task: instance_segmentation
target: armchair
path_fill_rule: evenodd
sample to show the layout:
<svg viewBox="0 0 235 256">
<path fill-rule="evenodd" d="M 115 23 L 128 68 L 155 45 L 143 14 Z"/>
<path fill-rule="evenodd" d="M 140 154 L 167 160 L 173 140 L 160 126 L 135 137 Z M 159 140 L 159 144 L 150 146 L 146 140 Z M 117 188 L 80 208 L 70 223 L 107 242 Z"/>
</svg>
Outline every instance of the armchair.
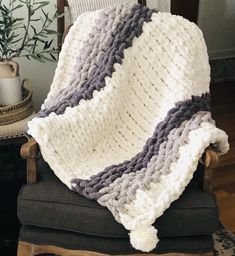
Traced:
<svg viewBox="0 0 235 256">
<path fill-rule="evenodd" d="M 49 167 L 39 155 L 39 147 L 34 139 L 30 139 L 21 149 L 21 153 L 22 157 L 27 159 L 27 178 L 28 184 L 23 187 L 20 192 L 18 198 L 18 216 L 22 225 L 19 238 L 18 249 L 18 256 L 32 256 L 44 253 L 50 253 L 63 256 L 90 255 L 104 256 L 105 255 L 142 255 L 140 252 L 132 248 L 129 243 L 127 231 L 119 224 L 114 220 L 110 212 L 94 201 L 90 201 L 80 196 L 67 188 L 54 174 Z M 218 154 L 209 148 L 205 152 L 202 160 L 199 164 L 192 180 L 180 198 L 174 202 L 166 212 L 155 223 L 159 233 L 161 240 L 158 245 L 150 255 L 160 254 L 166 256 L 200 255 L 207 256 L 213 256 L 213 245 L 212 234 L 218 229 L 218 207 L 215 198 L 211 192 L 212 167 L 216 165 L 218 161 Z"/>
<path fill-rule="evenodd" d="M 118 224 L 113 220 L 111 214 L 96 203 L 85 199 L 72 192 L 63 184 L 58 179 L 53 173 L 43 159 L 38 159 L 39 153 L 38 145 L 34 139 L 30 139 L 27 143 L 22 146 L 21 152 L 22 157 L 27 159 L 27 178 L 28 184 L 21 189 L 18 199 L 18 216 L 22 224 L 19 238 L 18 249 L 18 256 L 32 256 L 44 253 L 52 253 L 63 256 L 89 255 L 128 254 L 140 254 L 130 247 L 127 236 L 127 232 Z M 212 188 L 211 183 L 213 168 L 218 163 L 218 155 L 212 149 L 206 149 L 203 160 L 204 164 L 199 163 L 198 167 L 193 179 L 181 197 L 175 202 L 171 206 L 156 223 L 161 237 L 161 241 L 153 253 L 158 253 L 169 256 L 195 255 L 208 256 L 213 255 L 213 243 L 211 235 L 217 230 L 218 224 L 218 207 L 215 198 L 210 192 Z"/>
</svg>

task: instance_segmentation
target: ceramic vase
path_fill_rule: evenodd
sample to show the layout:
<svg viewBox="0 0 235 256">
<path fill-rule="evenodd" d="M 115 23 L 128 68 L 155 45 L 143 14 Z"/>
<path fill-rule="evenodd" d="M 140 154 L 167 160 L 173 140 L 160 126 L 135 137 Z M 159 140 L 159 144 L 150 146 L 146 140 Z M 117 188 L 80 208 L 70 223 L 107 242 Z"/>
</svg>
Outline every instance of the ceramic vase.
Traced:
<svg viewBox="0 0 235 256">
<path fill-rule="evenodd" d="M 13 105 L 19 103 L 22 99 L 22 90 L 19 75 L 19 64 L 15 62 L 8 60 L 10 61 L 6 61 L 0 62 L 0 106 L 4 106 Z"/>
</svg>

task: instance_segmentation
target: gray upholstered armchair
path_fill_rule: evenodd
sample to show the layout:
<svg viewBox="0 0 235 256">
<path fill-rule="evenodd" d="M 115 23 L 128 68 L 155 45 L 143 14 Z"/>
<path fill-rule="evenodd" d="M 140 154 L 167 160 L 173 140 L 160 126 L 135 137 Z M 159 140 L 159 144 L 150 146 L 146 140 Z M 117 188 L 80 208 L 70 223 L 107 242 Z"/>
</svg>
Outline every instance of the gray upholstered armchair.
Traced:
<svg viewBox="0 0 235 256">
<path fill-rule="evenodd" d="M 58 255 L 69 256 L 84 255 L 120 255 L 137 254 L 141 255 L 141 253 L 132 248 L 129 242 L 127 231 L 119 224 L 114 219 L 109 211 L 94 201 L 90 201 L 68 189 L 54 174 L 53 172 L 45 162 L 39 155 L 39 147 L 34 139 L 30 139 L 21 149 L 22 157 L 27 159 L 27 178 L 28 184 L 23 187 L 20 192 L 18 198 L 18 216 L 22 225 L 19 237 L 18 252 L 18 256 L 31 256 L 46 253 L 52 253 Z M 159 254 L 171 256 L 190 255 L 213 255 L 213 243 L 212 234 L 217 230 L 219 221 L 218 206 L 214 196 L 211 192 L 211 187 L 212 167 L 218 162 L 218 155 L 210 149 L 207 149 L 201 162 L 200 162 L 192 180 L 180 198 L 172 204 L 168 210 L 156 221 L 155 225 L 158 230 L 161 240 L 156 248 L 151 254 Z M 64 4 L 60 1 L 59 8 L 63 9 Z M 59 24 L 63 23 L 60 19 Z"/>
<path fill-rule="evenodd" d="M 38 159 L 38 144 L 32 139 L 22 147 L 21 152 L 22 156 L 27 159 L 27 176 L 28 184 L 21 189 L 18 199 L 18 216 L 22 225 L 19 238 L 18 251 L 18 256 L 31 256 L 43 253 L 54 253 L 58 255 L 98 255 L 111 254 L 115 255 L 120 254 L 139 254 L 129 244 L 127 231 L 119 224 L 114 220 L 110 212 L 95 202 L 86 199 L 69 190 L 54 174 L 42 158 Z M 211 187 L 212 167 L 218 162 L 218 155 L 213 151 L 208 149 L 205 153 L 203 160 L 205 164 L 199 163 L 198 167 L 193 179 L 185 191 L 178 200 L 173 203 L 163 216 L 159 218 L 155 224 L 158 229 L 161 240 L 159 244 L 153 253 L 160 253 L 164 255 L 174 256 L 181 255 L 213 255 L 213 245 L 212 234 L 217 230 L 219 221 L 218 206 L 214 196 L 210 191 Z"/>
</svg>

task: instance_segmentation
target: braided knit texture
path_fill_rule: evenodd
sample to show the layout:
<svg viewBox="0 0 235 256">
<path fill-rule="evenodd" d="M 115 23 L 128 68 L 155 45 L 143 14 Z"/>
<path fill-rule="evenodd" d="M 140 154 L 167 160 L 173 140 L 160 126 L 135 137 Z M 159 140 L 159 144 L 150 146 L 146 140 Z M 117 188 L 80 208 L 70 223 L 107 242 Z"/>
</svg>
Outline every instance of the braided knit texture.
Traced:
<svg viewBox="0 0 235 256">
<path fill-rule="evenodd" d="M 202 154 L 209 145 L 221 154 L 225 154 L 229 148 L 227 134 L 216 127 L 210 112 L 210 97 L 209 93 L 210 71 L 206 46 L 200 29 L 194 24 L 179 16 L 157 12 L 137 4 L 123 4 L 101 10 L 82 14 L 74 24 L 65 40 L 50 91 L 37 117 L 28 123 L 28 132 L 38 141 L 43 156 L 57 176 L 72 190 L 108 208 L 116 220 L 129 230 L 130 242 L 135 249 L 147 252 L 153 250 L 158 242 L 157 231 L 153 226 L 156 219 L 161 216 L 171 203 L 179 197 L 192 178 Z"/>
</svg>

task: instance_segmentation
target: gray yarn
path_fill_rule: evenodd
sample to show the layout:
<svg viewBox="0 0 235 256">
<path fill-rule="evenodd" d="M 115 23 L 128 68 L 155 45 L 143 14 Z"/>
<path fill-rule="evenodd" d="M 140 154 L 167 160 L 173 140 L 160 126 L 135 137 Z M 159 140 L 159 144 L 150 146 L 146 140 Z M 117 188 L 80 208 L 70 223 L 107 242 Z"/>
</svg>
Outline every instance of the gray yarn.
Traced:
<svg viewBox="0 0 235 256">
<path fill-rule="evenodd" d="M 138 171 L 146 167 L 151 158 L 155 155 L 157 155 L 161 144 L 166 141 L 169 134 L 172 129 L 180 127 L 185 120 L 189 120 L 192 116 L 199 111 L 209 111 L 210 109 L 209 103 L 210 99 L 209 94 L 207 93 L 200 96 L 193 96 L 191 100 L 189 100 L 177 103 L 175 108 L 171 109 L 164 120 L 158 124 L 154 132 L 152 137 L 148 139 L 142 151 L 135 156 L 130 160 L 117 165 L 112 166 L 108 167 L 102 172 L 101 172 L 96 175 L 91 176 L 89 180 L 84 180 L 75 178 L 71 182 L 73 185 L 73 190 L 90 199 L 95 199 L 97 200 L 100 196 L 99 191 L 103 188 L 108 186 L 112 183 L 118 178 L 125 174 Z"/>
<path fill-rule="evenodd" d="M 145 6 L 136 4 L 131 6 L 131 8 L 127 8 L 126 5 L 122 5 L 115 8 L 104 10 L 103 17 L 104 21 L 99 25 L 97 26 L 97 30 L 93 32 L 88 43 L 89 46 L 82 56 L 81 61 L 76 63 L 81 63 L 75 73 L 77 75 L 73 80 L 71 86 L 67 89 L 60 92 L 61 93 L 56 104 L 49 109 L 44 109 L 39 112 L 39 117 L 44 117 L 53 112 L 57 114 L 63 114 L 66 108 L 78 105 L 81 99 L 88 100 L 92 98 L 94 90 L 101 90 L 106 85 L 105 80 L 106 77 L 112 77 L 112 73 L 114 72 L 114 64 L 117 63 L 121 64 L 124 56 L 124 50 L 132 46 L 133 39 L 141 35 L 144 22 L 150 22 L 152 14 L 154 10 L 151 10 Z M 107 34 L 107 39 L 103 39 Z M 81 71 L 84 66 L 85 70 Z M 114 29 L 110 31 L 111 27 Z"/>
<path fill-rule="evenodd" d="M 166 141 L 161 144 L 158 154 L 153 156 L 146 167 L 136 172 L 132 172 L 124 175 L 116 180 L 111 184 L 109 186 L 102 189 L 99 192 L 101 196 L 97 201 L 100 204 L 107 207 L 112 213 L 117 221 L 120 222 L 119 214 L 125 212 L 124 205 L 134 201 L 135 199 L 135 194 L 137 189 L 144 189 L 148 190 L 151 182 L 156 183 L 158 182 L 162 175 L 166 175 L 170 173 L 170 167 L 171 163 L 176 162 L 179 157 L 179 147 L 183 146 L 187 143 L 188 137 L 189 132 L 195 130 L 199 128 L 202 122 L 214 123 L 212 118 L 210 112 L 202 112 L 197 113 L 189 120 L 182 123 L 180 127 L 172 130 L 169 134 Z"/>
<path fill-rule="evenodd" d="M 96 67 L 100 66 L 99 62 L 101 57 L 102 51 L 100 51 L 100 45 L 103 48 L 107 47 L 105 43 L 110 40 L 112 33 L 112 28 L 115 21 L 112 17 L 114 12 L 119 18 L 120 12 L 120 8 L 112 7 L 113 8 L 108 8 L 100 12 L 99 18 L 96 21 L 96 26 L 92 28 L 92 32 L 89 34 L 89 38 L 85 42 L 83 48 L 79 50 L 78 56 L 76 59 L 76 69 L 72 75 L 73 75 L 68 83 L 70 85 L 69 90 L 67 87 L 63 87 L 54 97 L 56 102 L 51 103 L 49 107 L 48 105 L 45 110 L 41 110 L 38 114 L 41 118 L 42 117 L 46 116 L 45 112 L 49 111 L 50 108 L 55 108 L 59 102 L 67 101 L 65 100 L 75 91 L 79 90 L 81 83 L 87 80 L 92 72 Z M 130 8 L 125 8 L 123 14 L 124 16 L 126 11 L 127 15 L 130 11 Z M 110 31 L 106 29 L 110 27 Z"/>
<path fill-rule="evenodd" d="M 102 11 L 101 12 L 96 22 L 96 26 L 92 28 L 92 32 L 89 35 L 89 37 L 84 44 L 85 46 L 79 52 L 78 57 L 76 61 L 76 71 L 73 72 L 73 76 L 71 79 L 69 88 L 63 89 L 59 92 L 57 96 L 57 100 L 56 104 L 48 109 L 41 110 L 38 115 L 42 117 L 45 116 L 55 108 L 59 103 L 67 100 L 67 98 L 80 88 L 82 83 L 87 80 L 95 68 L 100 67 L 100 61 L 103 51 L 100 50 L 100 48 L 107 48 L 106 42 L 110 41 L 113 31 L 108 29 L 114 28 L 115 19 L 112 18 L 114 12 L 118 18 L 120 15 L 120 7 L 111 7 L 113 8 L 108 8 Z M 130 13 L 130 8 L 125 8 L 122 13 L 124 16 Z"/>
</svg>

